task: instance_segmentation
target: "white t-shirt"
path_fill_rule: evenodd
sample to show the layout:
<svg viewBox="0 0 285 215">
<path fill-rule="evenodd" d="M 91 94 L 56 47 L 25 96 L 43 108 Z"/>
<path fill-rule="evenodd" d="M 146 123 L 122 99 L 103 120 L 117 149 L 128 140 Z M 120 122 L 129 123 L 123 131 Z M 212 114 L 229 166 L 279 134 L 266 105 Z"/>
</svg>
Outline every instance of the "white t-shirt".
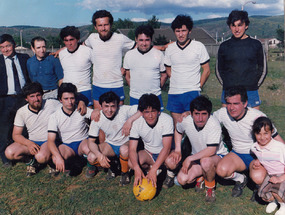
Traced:
<svg viewBox="0 0 285 215">
<path fill-rule="evenodd" d="M 48 99 L 50 100 L 43 100 L 42 106 L 41 110 L 37 113 L 29 109 L 29 104 L 27 104 L 20 108 L 17 112 L 15 117 L 14 124 L 15 126 L 22 127 L 26 126 L 29 135 L 29 139 L 32 141 L 47 141 L 48 129 L 48 122 L 50 117 L 61 105 L 62 104 L 58 101 L 53 99 Z"/>
<path fill-rule="evenodd" d="M 123 52 L 129 50 L 133 47 L 135 43 L 127 37 L 121 34 L 114 33 L 109 40 L 105 41 L 101 40 L 98 33 L 92 33 L 84 42 L 86 46 L 92 48 L 94 57 L 93 72 L 93 85 L 104 88 L 117 88 L 123 86 L 123 78 L 121 72 L 122 58 Z"/>
<path fill-rule="evenodd" d="M 184 118 L 182 122 L 181 123 L 177 123 L 176 127 L 177 131 L 181 134 L 185 132 L 189 139 L 192 147 L 192 154 L 195 154 L 210 146 L 217 146 L 218 148 L 216 155 L 217 154 L 226 155 L 227 153 L 227 149 L 225 148 L 223 143 L 221 139 L 221 127 L 218 121 L 212 116 L 210 116 L 206 124 L 202 130 L 197 130 L 195 126 L 194 121 L 191 115 L 187 116 L 189 117 Z"/>
<path fill-rule="evenodd" d="M 173 43 L 168 46 L 165 52 L 165 58 L 164 62 L 166 66 L 171 66 L 171 72 L 170 83 L 169 94 L 181 94 L 186 92 L 195 91 L 200 91 L 200 78 L 201 74 L 200 70 L 202 65 L 208 62 L 210 58 L 207 51 L 205 47 L 201 42 L 192 40 L 188 45 L 181 49 L 177 44 L 177 42 Z"/>
<path fill-rule="evenodd" d="M 151 93 L 157 95 L 157 96 L 161 94 L 160 81 L 160 72 L 165 72 L 164 60 L 164 56 L 162 52 L 152 47 L 147 53 L 142 54 L 138 49 L 134 49 L 127 52 L 124 58 L 124 63 L 123 68 L 130 70 L 130 96 L 134 98 L 139 99 L 143 94 L 147 93 Z"/>
<path fill-rule="evenodd" d="M 120 107 L 115 117 L 111 120 L 105 117 L 101 109 L 100 114 L 100 119 L 98 122 L 92 121 L 90 126 L 89 133 L 89 137 L 98 138 L 100 128 L 105 134 L 106 138 L 105 142 L 109 143 L 116 146 L 120 146 L 129 141 L 129 136 L 126 136 L 122 135 L 122 128 L 127 119 L 137 112 L 137 105 L 131 106 L 124 105 Z"/>
<path fill-rule="evenodd" d="M 93 60 L 92 54 L 92 50 L 89 48 L 85 46 L 81 45 L 79 45 L 78 49 L 73 53 L 69 53 L 67 49 L 62 50 L 59 54 L 59 58 L 63 69 L 64 75 L 63 82 L 67 83 L 68 82 L 72 83 L 73 84 L 77 87 L 78 92 L 87 91 L 87 90 L 91 90 L 91 76 L 92 58 Z"/>
<path fill-rule="evenodd" d="M 60 135 L 62 142 L 67 144 L 70 143 L 77 141 L 81 141 L 87 138 L 88 136 L 88 126 L 86 122 L 85 123 L 85 118 L 90 118 L 93 110 L 89 108 L 87 108 L 87 113 L 83 116 L 81 116 L 79 112 L 76 110 L 70 115 L 64 112 L 62 108 L 59 108 L 55 113 L 51 115 L 49 120 L 48 127 L 48 132 L 52 132 L 57 133 Z"/>
<path fill-rule="evenodd" d="M 252 145 L 254 142 L 252 134 L 252 126 L 255 120 L 260 117 L 265 115 L 265 114 L 258 110 L 248 107 L 247 110 L 246 114 L 241 119 L 236 121 L 236 120 L 231 117 L 228 113 L 226 107 L 223 107 L 213 113 L 213 116 L 222 124 L 223 124 L 228 131 L 230 136 L 233 148 L 234 151 L 241 154 L 248 154 L 250 153 L 250 149 Z M 277 130 L 275 129 L 274 133 L 273 131 L 273 136 L 277 134 Z"/>
<path fill-rule="evenodd" d="M 130 139 L 139 139 L 139 137 L 141 137 L 144 144 L 145 149 L 151 153 L 155 154 L 159 154 L 163 147 L 163 143 L 162 141 L 163 137 L 169 136 L 173 136 L 173 121 L 171 117 L 167 114 L 165 113 L 161 113 L 156 124 L 153 128 L 148 125 L 143 117 L 141 117 L 134 122 L 130 133 Z"/>
</svg>

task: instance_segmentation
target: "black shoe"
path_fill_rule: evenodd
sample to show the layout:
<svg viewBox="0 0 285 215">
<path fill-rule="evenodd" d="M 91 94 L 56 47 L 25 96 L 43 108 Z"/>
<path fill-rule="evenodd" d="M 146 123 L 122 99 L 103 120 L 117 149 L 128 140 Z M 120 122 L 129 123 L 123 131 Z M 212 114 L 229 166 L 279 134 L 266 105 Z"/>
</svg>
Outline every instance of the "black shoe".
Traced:
<svg viewBox="0 0 285 215">
<path fill-rule="evenodd" d="M 163 188 L 167 188 L 166 189 L 173 187 L 171 186 L 174 186 L 174 177 L 169 177 L 171 176 L 167 175 L 163 183 Z"/>
<path fill-rule="evenodd" d="M 250 200 L 253 202 L 257 202 L 256 197 L 256 196 L 258 192 L 259 187 L 257 184 L 255 188 L 254 188 L 252 196 Z"/>
<path fill-rule="evenodd" d="M 129 172 L 125 172 L 127 173 L 121 173 L 120 184 L 120 186 L 124 186 L 130 184 L 130 181 Z"/>
<path fill-rule="evenodd" d="M 97 173 L 98 172 L 98 168 L 95 166 L 88 166 L 86 172 L 85 176 L 87 177 L 85 178 L 90 178 L 94 177 Z"/>
<path fill-rule="evenodd" d="M 242 195 L 243 191 L 243 190 L 247 184 L 247 178 L 243 173 L 244 179 L 245 180 L 241 183 L 242 182 L 236 182 L 236 183 L 233 189 L 232 190 L 232 197 L 238 197 Z"/>
<path fill-rule="evenodd" d="M 107 173 L 106 180 L 111 180 L 115 178 L 116 176 L 115 172 L 112 171 L 111 168 L 109 168 Z"/>
</svg>

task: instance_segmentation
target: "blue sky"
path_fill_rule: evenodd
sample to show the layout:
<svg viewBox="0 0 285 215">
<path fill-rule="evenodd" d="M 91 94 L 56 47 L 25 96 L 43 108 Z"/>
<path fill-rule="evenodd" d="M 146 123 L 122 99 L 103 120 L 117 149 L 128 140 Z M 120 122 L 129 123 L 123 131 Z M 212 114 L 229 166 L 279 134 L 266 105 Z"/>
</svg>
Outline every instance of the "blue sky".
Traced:
<svg viewBox="0 0 285 215">
<path fill-rule="evenodd" d="M 250 15 L 280 15 L 284 14 L 283 0 L 256 0 L 256 4 L 246 0 L 160 0 L 0 0 L 0 26 L 29 25 L 47 27 L 56 27 L 60 28 L 69 25 L 79 26 L 91 23 L 91 17 L 96 10 L 103 9 L 109 10 L 113 15 L 116 21 L 119 18 L 123 19 L 127 18 L 133 21 L 150 19 L 155 14 L 161 21 L 170 23 L 177 14 L 189 14 L 195 20 L 219 17 L 226 17 L 231 10 L 236 9 L 241 9 L 242 4 L 249 2 L 244 6 Z"/>
</svg>

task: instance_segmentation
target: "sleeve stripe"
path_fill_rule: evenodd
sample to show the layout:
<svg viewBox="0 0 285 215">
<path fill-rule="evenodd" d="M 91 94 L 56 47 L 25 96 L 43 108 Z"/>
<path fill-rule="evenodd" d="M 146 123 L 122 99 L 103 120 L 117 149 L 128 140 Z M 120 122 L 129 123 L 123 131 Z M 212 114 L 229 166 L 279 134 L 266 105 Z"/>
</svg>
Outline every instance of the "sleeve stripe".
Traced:
<svg viewBox="0 0 285 215">
<path fill-rule="evenodd" d="M 130 140 L 139 140 L 139 138 L 129 137 Z"/>
<path fill-rule="evenodd" d="M 47 131 L 50 133 L 59 133 L 57 131 L 49 130 Z"/>
<path fill-rule="evenodd" d="M 203 65 L 209 62 L 211 60 L 209 59 L 205 62 L 199 64 L 202 65 Z"/>
<path fill-rule="evenodd" d="M 213 143 L 215 144 L 207 144 L 207 147 L 216 147 L 220 145 L 217 143 Z"/>
<path fill-rule="evenodd" d="M 89 138 L 95 138 L 93 139 L 99 138 L 99 136 L 95 136 L 89 135 Z"/>
<path fill-rule="evenodd" d="M 162 137 L 173 136 L 173 134 L 164 134 L 166 135 L 162 135 Z"/>
</svg>

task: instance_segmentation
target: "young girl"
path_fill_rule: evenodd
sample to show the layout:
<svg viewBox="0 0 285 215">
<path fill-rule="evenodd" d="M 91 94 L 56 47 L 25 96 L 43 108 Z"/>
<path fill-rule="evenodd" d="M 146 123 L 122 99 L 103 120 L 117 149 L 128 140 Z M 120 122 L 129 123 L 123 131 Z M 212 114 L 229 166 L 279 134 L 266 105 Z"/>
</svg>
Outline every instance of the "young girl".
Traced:
<svg viewBox="0 0 285 215">
<path fill-rule="evenodd" d="M 277 201 L 280 205 L 280 209 L 274 215 L 284 215 L 285 213 L 285 163 L 285 144 L 282 143 L 273 139 L 272 138 L 273 126 L 271 121 L 266 117 L 260 117 L 254 121 L 253 128 L 253 133 L 257 141 L 252 145 L 251 150 L 257 157 L 259 161 L 264 167 L 267 171 L 267 175 L 259 189 L 258 194 L 261 198 L 269 203 L 266 209 L 266 213 L 272 213 L 277 207 Z"/>
</svg>

